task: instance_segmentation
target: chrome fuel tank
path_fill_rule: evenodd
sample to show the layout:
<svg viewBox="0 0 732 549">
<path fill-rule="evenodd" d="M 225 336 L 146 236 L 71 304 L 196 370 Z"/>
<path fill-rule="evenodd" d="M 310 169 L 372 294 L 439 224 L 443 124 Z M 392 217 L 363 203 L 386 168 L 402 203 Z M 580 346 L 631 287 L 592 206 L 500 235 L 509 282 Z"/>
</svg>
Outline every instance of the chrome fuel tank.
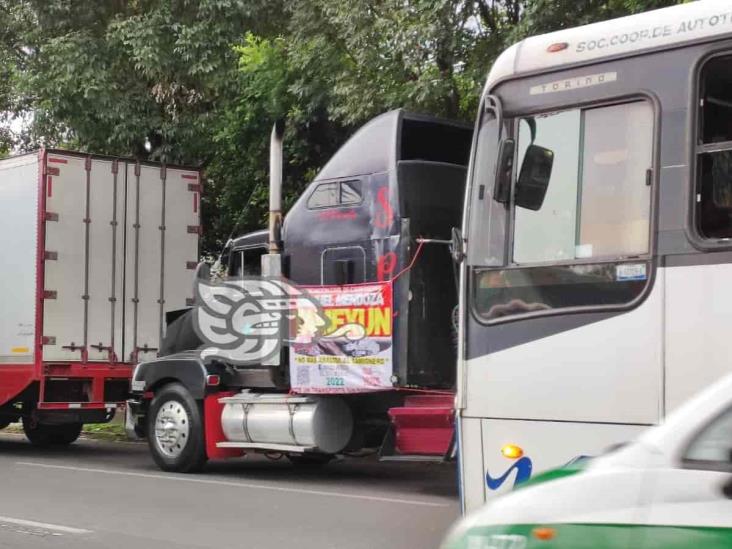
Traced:
<svg viewBox="0 0 732 549">
<path fill-rule="evenodd" d="M 353 430 L 353 417 L 350 409 L 343 399 L 336 397 L 259 394 L 247 392 L 221 399 L 224 407 L 221 418 L 222 428 L 230 447 L 235 446 L 290 451 L 314 451 L 331 454 L 342 451 L 350 440 Z M 237 445 L 231 443 L 242 443 Z"/>
</svg>

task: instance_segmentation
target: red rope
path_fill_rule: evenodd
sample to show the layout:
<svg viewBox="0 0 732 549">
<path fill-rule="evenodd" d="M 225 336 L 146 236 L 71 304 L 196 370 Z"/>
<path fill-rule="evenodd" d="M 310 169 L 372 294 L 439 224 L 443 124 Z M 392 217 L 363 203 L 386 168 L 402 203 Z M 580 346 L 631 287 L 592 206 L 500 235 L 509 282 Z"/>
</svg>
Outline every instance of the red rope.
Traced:
<svg viewBox="0 0 732 549">
<path fill-rule="evenodd" d="M 420 241 L 416 250 L 409 264 L 392 278 L 391 281 L 392 282 L 396 281 L 399 277 L 413 268 L 420 254 L 424 244 L 424 241 Z"/>
</svg>

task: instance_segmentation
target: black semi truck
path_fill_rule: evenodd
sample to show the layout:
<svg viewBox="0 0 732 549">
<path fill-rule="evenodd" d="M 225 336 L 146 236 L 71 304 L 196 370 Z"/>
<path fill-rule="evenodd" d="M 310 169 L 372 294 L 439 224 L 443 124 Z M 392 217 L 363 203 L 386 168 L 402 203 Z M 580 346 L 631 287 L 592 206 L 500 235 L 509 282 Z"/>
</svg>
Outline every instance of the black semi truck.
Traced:
<svg viewBox="0 0 732 549">
<path fill-rule="evenodd" d="M 279 277 L 321 296 L 323 289 L 352 296 L 370 285 L 389 284 L 390 346 L 388 352 L 391 374 L 386 385 L 348 387 L 342 380 L 331 387 L 302 387 L 302 379 L 291 379 L 293 345 L 286 345 L 278 352 L 253 365 L 203 355 L 201 333 L 195 330 L 196 307 L 168 315 L 166 333 L 158 358 L 140 363 L 134 372 L 127 421 L 128 431 L 147 438 L 155 462 L 164 470 L 191 472 L 201 469 L 206 460 L 237 456 L 253 451 L 285 455 L 295 463 L 325 463 L 336 455 L 375 449 L 385 459 L 445 459 L 454 447 L 453 406 L 455 384 L 457 281 L 449 243 L 453 227 L 460 226 L 473 128 L 463 124 L 397 110 L 375 117 L 340 148 L 281 221 L 282 127 L 275 125 L 271 141 L 270 228 L 231 239 L 221 255 L 219 272 L 229 282 L 252 277 Z M 309 368 L 337 370 L 312 355 L 301 359 Z M 361 345 L 351 364 L 368 364 L 369 345 Z M 208 279 L 205 268 L 197 276 Z"/>
</svg>

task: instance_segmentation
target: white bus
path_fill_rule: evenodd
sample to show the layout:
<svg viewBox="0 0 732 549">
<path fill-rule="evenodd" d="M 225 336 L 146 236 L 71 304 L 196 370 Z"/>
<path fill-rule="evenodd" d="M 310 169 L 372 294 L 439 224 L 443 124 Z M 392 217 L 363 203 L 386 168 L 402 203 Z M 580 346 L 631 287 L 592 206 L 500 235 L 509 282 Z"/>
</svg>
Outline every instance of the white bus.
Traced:
<svg viewBox="0 0 732 549">
<path fill-rule="evenodd" d="M 457 413 L 462 494 L 465 511 L 473 509 L 495 494 L 543 470 L 559 466 L 635 437 L 643 428 L 657 423 L 685 399 L 732 369 L 732 1 L 701 1 L 531 38 L 511 47 L 498 58 L 487 80 L 477 121 L 462 231 L 453 238 L 462 251 Z"/>
</svg>

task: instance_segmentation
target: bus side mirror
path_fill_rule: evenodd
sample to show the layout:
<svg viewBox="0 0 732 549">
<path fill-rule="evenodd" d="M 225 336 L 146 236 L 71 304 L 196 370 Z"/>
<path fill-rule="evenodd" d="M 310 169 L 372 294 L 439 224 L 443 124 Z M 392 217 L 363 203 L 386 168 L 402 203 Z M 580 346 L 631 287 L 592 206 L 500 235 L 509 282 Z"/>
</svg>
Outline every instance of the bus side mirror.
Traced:
<svg viewBox="0 0 732 549">
<path fill-rule="evenodd" d="M 520 207 L 535 211 L 540 210 L 544 201 L 550 180 L 553 166 L 554 154 L 550 149 L 532 144 L 527 148 L 516 185 L 515 204 Z"/>
<path fill-rule="evenodd" d="M 508 138 L 501 141 L 498 156 L 498 161 L 496 167 L 495 183 L 493 197 L 495 201 L 505 204 L 510 201 L 510 196 L 511 182 L 513 174 L 513 167 L 515 147 L 515 139 Z"/>
</svg>

